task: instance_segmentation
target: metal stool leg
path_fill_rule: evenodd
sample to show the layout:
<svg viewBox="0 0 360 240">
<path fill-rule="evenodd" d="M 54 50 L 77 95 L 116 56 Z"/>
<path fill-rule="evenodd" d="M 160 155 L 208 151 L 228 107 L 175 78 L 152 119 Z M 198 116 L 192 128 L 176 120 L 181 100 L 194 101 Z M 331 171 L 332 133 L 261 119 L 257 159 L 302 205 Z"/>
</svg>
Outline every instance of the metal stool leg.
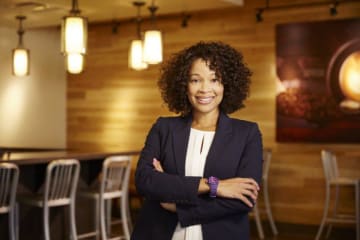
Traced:
<svg viewBox="0 0 360 240">
<path fill-rule="evenodd" d="M 270 206 L 270 204 L 268 192 L 268 184 L 265 180 L 263 185 L 264 187 L 263 191 L 264 197 L 265 208 L 268 218 L 273 234 L 276 235 L 278 234 L 278 231 L 275 224 L 272 214 Z"/>
<path fill-rule="evenodd" d="M 70 212 L 70 221 L 71 239 L 73 240 L 77 240 L 77 232 L 76 227 L 75 210 L 75 205 L 74 201 L 72 201 L 69 208 Z"/>
<path fill-rule="evenodd" d="M 95 200 L 95 212 L 94 216 L 95 216 L 94 220 L 94 224 L 96 233 L 96 240 L 99 240 L 100 238 L 100 200 L 101 199 L 97 198 Z"/>
<path fill-rule="evenodd" d="M 15 239 L 18 240 L 19 238 L 19 204 L 17 203 L 15 204 L 14 217 L 14 227 L 15 225 L 14 229 L 15 233 L 14 232 L 15 236 Z"/>
<path fill-rule="evenodd" d="M 17 239 L 17 235 L 16 226 L 17 225 L 16 220 L 16 214 L 17 208 L 16 210 L 16 205 L 11 207 L 12 208 L 8 213 L 9 217 L 8 215 L 9 234 L 11 236 L 9 236 L 11 240 L 15 240 Z"/>
<path fill-rule="evenodd" d="M 129 198 L 129 194 L 127 194 L 126 197 L 127 214 L 128 220 L 128 228 L 130 232 L 131 232 L 133 228 L 132 222 L 131 211 L 130 213 L 131 208 Z"/>
<path fill-rule="evenodd" d="M 125 238 L 128 240 L 130 239 L 130 235 L 128 221 L 127 210 L 126 210 L 128 207 L 127 203 L 126 196 L 122 196 L 121 199 L 121 214 L 122 224 L 124 232 Z"/>
<path fill-rule="evenodd" d="M 46 240 L 50 240 L 50 236 L 49 221 L 49 208 L 47 206 L 43 206 L 43 222 L 44 238 Z"/>
<path fill-rule="evenodd" d="M 105 218 L 104 214 L 105 216 L 105 201 L 100 199 L 100 223 L 101 237 L 103 240 L 107 240 L 106 225 Z"/>
<path fill-rule="evenodd" d="M 327 185 L 326 188 L 326 196 L 324 208 L 323 217 L 318 231 L 316 236 L 316 240 L 319 240 L 321 236 L 321 234 L 323 230 L 327 216 L 329 207 L 330 195 L 330 186 Z"/>
<path fill-rule="evenodd" d="M 359 240 L 360 240 L 360 183 L 359 180 L 355 186 L 355 202 L 356 220 L 356 239 Z"/>
<path fill-rule="evenodd" d="M 264 234 L 261 221 L 259 211 L 257 205 L 255 205 L 253 209 L 256 225 L 258 233 L 260 239 L 264 239 Z"/>
</svg>

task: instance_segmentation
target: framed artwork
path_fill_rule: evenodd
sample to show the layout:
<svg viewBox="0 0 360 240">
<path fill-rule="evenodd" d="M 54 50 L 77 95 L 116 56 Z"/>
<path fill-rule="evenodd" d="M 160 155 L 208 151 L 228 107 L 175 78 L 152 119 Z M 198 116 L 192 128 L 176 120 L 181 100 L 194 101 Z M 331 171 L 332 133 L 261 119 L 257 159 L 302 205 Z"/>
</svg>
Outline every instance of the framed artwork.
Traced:
<svg viewBox="0 0 360 240">
<path fill-rule="evenodd" d="M 281 24 L 276 26 L 276 64 L 277 82 L 276 105 L 276 140 L 280 142 L 317 142 L 350 143 L 360 143 L 360 18 L 327 21 Z"/>
</svg>

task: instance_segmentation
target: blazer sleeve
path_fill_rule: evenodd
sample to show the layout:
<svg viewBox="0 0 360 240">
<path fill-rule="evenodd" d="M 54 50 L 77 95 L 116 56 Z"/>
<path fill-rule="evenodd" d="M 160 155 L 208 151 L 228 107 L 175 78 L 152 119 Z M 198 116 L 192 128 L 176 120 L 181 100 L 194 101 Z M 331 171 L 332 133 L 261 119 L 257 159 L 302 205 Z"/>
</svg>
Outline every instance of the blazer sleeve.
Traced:
<svg viewBox="0 0 360 240">
<path fill-rule="evenodd" d="M 187 204 L 197 204 L 198 196 L 197 192 L 201 177 L 187 177 L 158 172 L 155 170 L 152 163 L 154 158 L 160 159 L 161 147 L 161 139 L 166 133 L 166 122 L 160 117 L 152 127 L 148 135 L 143 149 L 140 155 L 135 174 L 135 182 L 138 193 L 150 200 L 157 200 L 163 202 L 169 202 Z"/>
<path fill-rule="evenodd" d="M 198 203 L 196 206 L 192 206 L 183 204 L 177 204 L 177 213 L 179 221 L 182 227 L 198 224 L 208 223 L 226 217 L 243 213 L 244 214 L 249 214 L 247 213 L 253 209 L 244 204 L 241 200 L 222 198 L 211 198 L 206 195 L 198 196 Z M 260 184 L 262 176 L 262 141 L 260 131 L 255 123 L 250 131 L 246 145 L 244 149 L 244 152 L 241 158 L 241 162 L 237 170 L 237 175 L 240 177 L 253 178 Z M 248 199 L 253 202 L 251 198 Z"/>
</svg>

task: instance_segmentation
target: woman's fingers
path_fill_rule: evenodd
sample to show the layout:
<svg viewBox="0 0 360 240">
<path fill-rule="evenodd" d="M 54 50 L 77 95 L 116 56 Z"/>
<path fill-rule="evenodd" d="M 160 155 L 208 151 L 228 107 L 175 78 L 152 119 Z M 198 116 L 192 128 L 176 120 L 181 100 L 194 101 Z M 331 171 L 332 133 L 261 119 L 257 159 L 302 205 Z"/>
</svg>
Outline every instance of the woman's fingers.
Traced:
<svg viewBox="0 0 360 240">
<path fill-rule="evenodd" d="M 233 179 L 220 180 L 219 187 L 218 185 L 218 190 L 219 196 L 227 198 L 235 198 L 240 200 L 250 207 L 254 207 L 252 203 L 248 197 L 256 201 L 258 196 L 259 187 L 255 180 L 248 178 L 231 178 Z"/>
<path fill-rule="evenodd" d="M 164 171 L 161 165 L 160 161 L 159 161 L 155 158 L 153 158 L 153 165 L 155 169 L 156 170 L 160 172 L 164 172 Z"/>
<path fill-rule="evenodd" d="M 165 203 L 161 202 L 160 205 L 165 209 L 171 212 L 176 212 L 176 204 L 172 203 Z"/>
<path fill-rule="evenodd" d="M 246 198 L 243 194 L 240 198 L 240 200 L 242 200 L 247 206 L 252 207 L 253 207 L 253 204 L 248 200 L 250 199 Z"/>
<path fill-rule="evenodd" d="M 241 179 L 243 181 L 252 185 L 257 188 L 256 189 L 258 192 L 260 189 L 259 185 L 258 184 L 254 179 L 250 178 L 238 178 Z"/>
<path fill-rule="evenodd" d="M 257 199 L 257 191 L 256 193 L 250 190 L 248 190 L 246 189 L 242 191 L 241 195 L 245 195 L 251 197 L 255 202 Z"/>
</svg>

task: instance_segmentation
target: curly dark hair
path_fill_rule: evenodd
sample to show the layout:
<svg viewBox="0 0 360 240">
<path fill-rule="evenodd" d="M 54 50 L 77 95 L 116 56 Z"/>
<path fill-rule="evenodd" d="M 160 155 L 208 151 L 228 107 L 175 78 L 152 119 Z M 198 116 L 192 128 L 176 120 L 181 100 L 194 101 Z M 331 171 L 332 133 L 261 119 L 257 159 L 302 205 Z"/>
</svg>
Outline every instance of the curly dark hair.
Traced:
<svg viewBox="0 0 360 240">
<path fill-rule="evenodd" d="M 170 111 L 184 115 L 190 114 L 192 107 L 187 96 L 187 88 L 190 77 L 190 72 L 193 62 L 199 58 L 209 63 L 209 68 L 215 72 L 217 77 L 219 77 L 224 87 L 224 93 L 222 101 L 220 105 L 220 111 L 227 113 L 232 113 L 244 107 L 244 101 L 249 95 L 249 90 L 251 81 L 250 78 L 252 74 L 250 70 L 243 61 L 242 54 L 230 46 L 221 42 L 200 42 L 173 55 L 161 68 L 161 75 L 158 84 L 163 99 Z"/>
</svg>

